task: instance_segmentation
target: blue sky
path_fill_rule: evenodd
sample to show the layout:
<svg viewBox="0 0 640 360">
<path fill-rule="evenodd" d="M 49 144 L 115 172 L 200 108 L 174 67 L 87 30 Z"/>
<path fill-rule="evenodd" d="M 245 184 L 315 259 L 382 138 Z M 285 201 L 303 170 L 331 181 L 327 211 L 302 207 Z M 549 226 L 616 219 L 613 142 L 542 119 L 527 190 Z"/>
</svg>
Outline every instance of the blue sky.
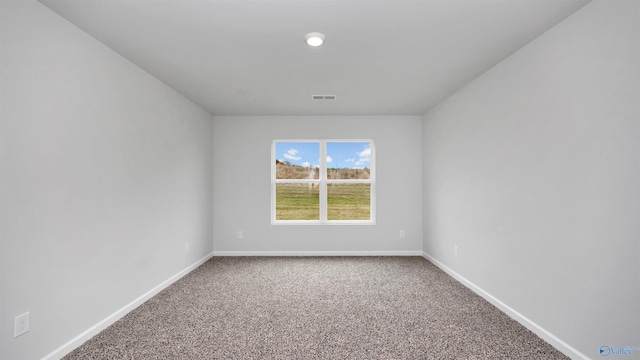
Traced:
<svg viewBox="0 0 640 360">
<path fill-rule="evenodd" d="M 361 168 L 365 167 L 370 168 L 370 160 L 371 148 L 369 142 L 327 142 L 327 166 L 330 168 Z M 281 161 L 287 161 L 293 164 L 304 166 L 317 166 L 319 163 L 319 143 L 315 142 L 276 142 L 276 158 Z"/>
</svg>

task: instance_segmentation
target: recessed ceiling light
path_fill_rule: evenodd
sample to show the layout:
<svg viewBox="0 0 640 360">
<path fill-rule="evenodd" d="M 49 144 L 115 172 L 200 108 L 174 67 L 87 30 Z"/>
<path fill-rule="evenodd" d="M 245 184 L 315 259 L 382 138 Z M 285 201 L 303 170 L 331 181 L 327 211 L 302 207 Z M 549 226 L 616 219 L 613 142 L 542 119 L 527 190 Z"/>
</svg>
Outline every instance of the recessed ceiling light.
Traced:
<svg viewBox="0 0 640 360">
<path fill-rule="evenodd" d="M 326 38 L 324 34 L 317 32 L 312 32 L 305 35 L 305 40 L 308 45 L 314 47 L 320 46 L 324 43 L 325 39 Z"/>
</svg>

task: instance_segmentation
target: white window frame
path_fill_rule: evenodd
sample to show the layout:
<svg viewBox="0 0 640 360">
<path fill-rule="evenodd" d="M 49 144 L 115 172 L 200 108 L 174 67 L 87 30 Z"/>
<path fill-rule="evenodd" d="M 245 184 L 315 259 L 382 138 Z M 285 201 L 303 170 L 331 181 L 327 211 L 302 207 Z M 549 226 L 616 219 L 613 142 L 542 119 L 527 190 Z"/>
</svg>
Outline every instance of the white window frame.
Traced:
<svg viewBox="0 0 640 360">
<path fill-rule="evenodd" d="M 375 153 L 374 139 L 276 139 L 272 141 L 271 158 L 271 225 L 375 225 L 376 221 L 376 208 Z M 327 169 L 326 154 L 327 143 L 336 143 L 338 142 L 356 142 L 369 143 L 371 147 L 370 163 L 369 167 L 370 171 L 370 175 L 369 179 L 327 179 Z M 281 183 L 293 184 L 295 183 L 308 184 L 319 183 L 319 194 L 320 212 L 319 220 L 276 220 L 276 184 Z M 319 143 L 319 171 L 319 179 L 276 179 L 276 142 L 298 142 Z M 354 183 L 361 183 L 370 184 L 370 220 L 328 220 L 327 215 L 327 184 L 352 184 Z"/>
</svg>

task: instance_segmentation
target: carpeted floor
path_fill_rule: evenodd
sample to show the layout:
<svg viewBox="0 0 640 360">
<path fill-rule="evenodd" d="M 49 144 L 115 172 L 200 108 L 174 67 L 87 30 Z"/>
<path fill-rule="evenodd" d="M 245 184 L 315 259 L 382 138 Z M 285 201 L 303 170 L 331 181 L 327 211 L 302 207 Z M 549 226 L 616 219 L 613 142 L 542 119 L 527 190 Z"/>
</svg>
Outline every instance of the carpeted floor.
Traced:
<svg viewBox="0 0 640 360">
<path fill-rule="evenodd" d="M 91 339 L 68 355 L 66 359 L 567 359 L 561 353 L 421 257 L 215 257 L 210 260 Z"/>
</svg>

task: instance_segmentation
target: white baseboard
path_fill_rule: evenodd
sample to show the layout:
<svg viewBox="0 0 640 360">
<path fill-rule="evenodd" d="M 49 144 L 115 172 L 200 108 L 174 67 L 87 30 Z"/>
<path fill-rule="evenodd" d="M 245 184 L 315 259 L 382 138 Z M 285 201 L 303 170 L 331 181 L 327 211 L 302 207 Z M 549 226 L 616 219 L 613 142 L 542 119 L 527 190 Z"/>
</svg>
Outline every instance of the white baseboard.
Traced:
<svg viewBox="0 0 640 360">
<path fill-rule="evenodd" d="M 212 252 L 201 259 L 161 283 L 114 313 L 83 332 L 63 345 L 42 358 L 42 360 L 55 360 L 60 359 L 85 342 L 97 334 L 111 325 L 131 311 L 169 286 L 211 258 L 213 254 Z"/>
<path fill-rule="evenodd" d="M 590 358 L 568 344 L 534 322 L 507 305 L 475 284 L 471 282 L 425 252 L 421 255 L 468 288 L 508 315 L 512 318 L 560 351 L 571 359 L 590 360 Z"/>
<path fill-rule="evenodd" d="M 226 256 L 230 257 L 249 256 L 292 256 L 290 257 L 297 256 L 422 256 L 422 251 L 214 251 L 212 255 L 222 257 Z"/>
</svg>

